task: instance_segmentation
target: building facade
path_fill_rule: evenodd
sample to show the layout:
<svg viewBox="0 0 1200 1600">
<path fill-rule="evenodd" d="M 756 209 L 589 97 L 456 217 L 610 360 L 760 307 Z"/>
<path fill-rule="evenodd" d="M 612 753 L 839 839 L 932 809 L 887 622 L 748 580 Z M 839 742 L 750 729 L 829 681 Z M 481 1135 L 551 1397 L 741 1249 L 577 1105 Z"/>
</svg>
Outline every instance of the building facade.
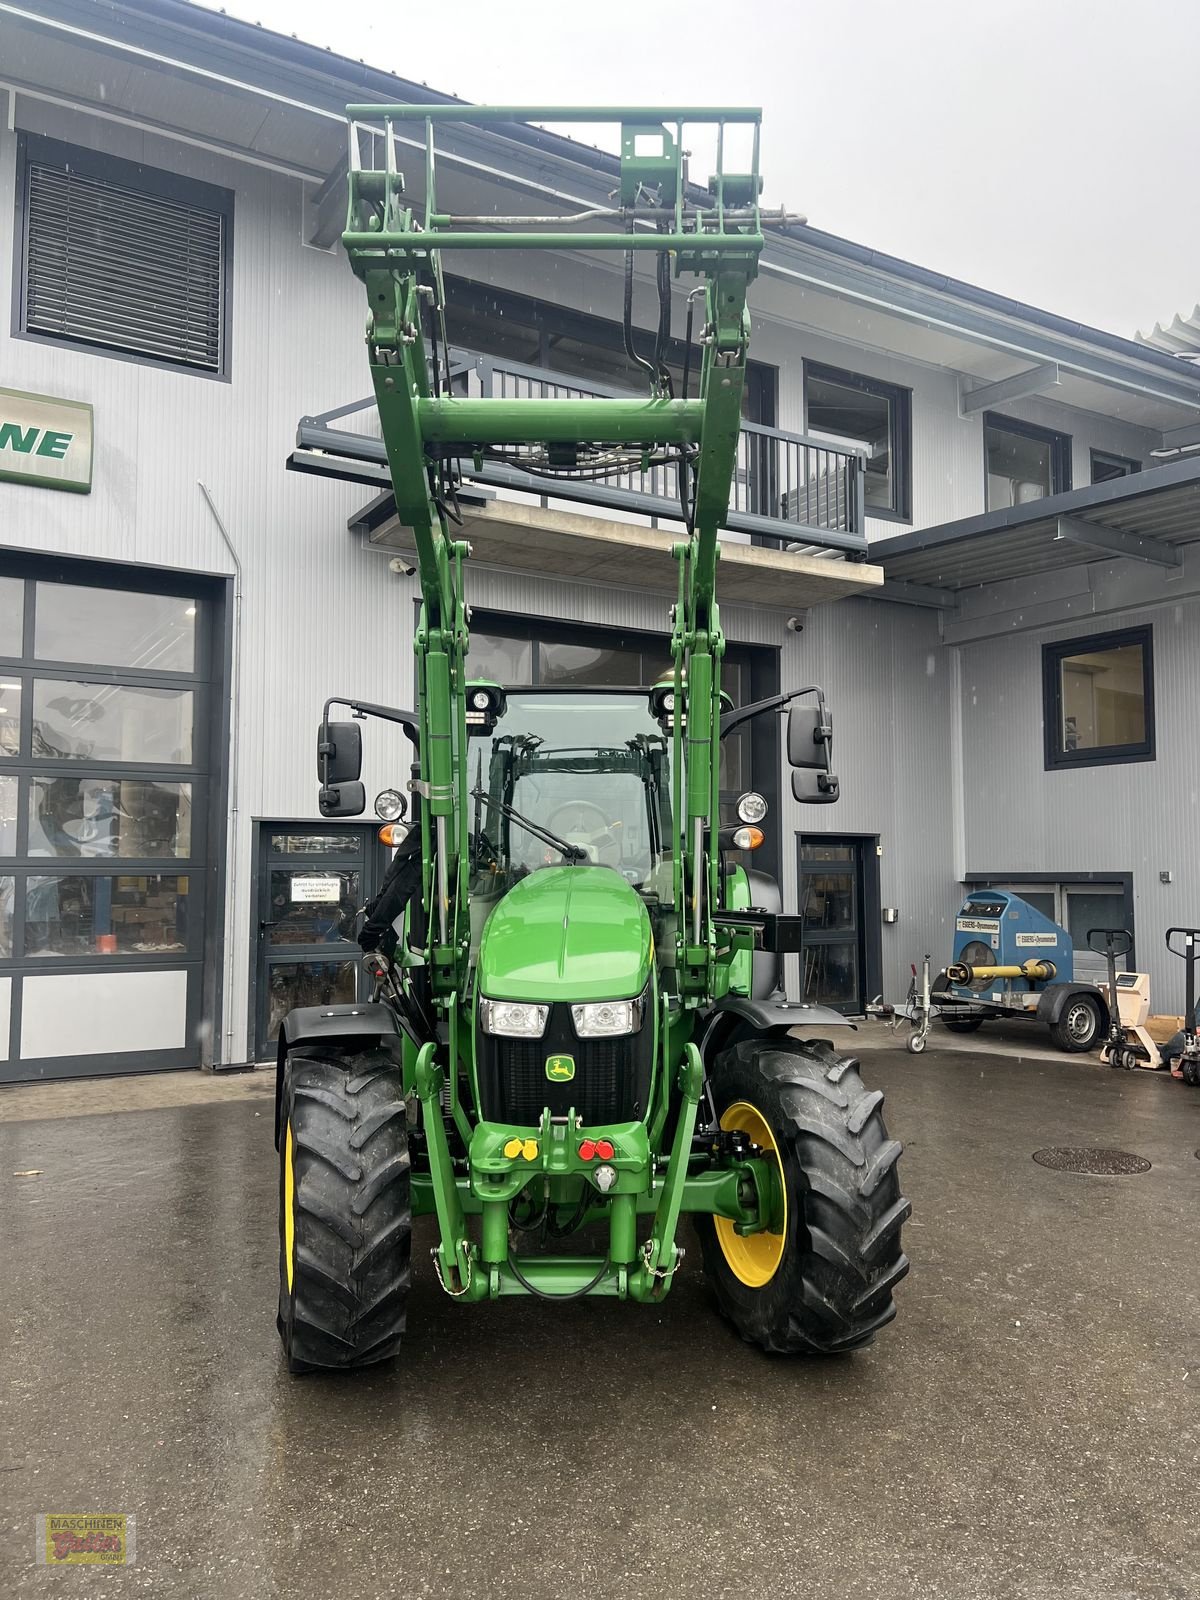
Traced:
<svg viewBox="0 0 1200 1600">
<path fill-rule="evenodd" d="M 313 741 L 327 695 L 411 704 L 416 588 L 366 394 L 362 291 L 341 253 L 347 102 L 438 99 L 417 85 L 176 0 L 52 0 L 0 25 L 0 459 L 0 1080 L 261 1060 L 288 1005 L 353 996 L 359 973 L 337 917 L 366 898 L 385 864 L 371 824 L 319 821 Z M 874 993 L 903 991 L 910 960 L 947 958 L 963 886 L 984 880 L 1017 887 L 1069 925 L 1132 924 L 1159 1010 L 1181 1009 L 1181 975 L 1161 948 L 1165 926 L 1200 919 L 1195 840 L 1200 764 L 1188 717 L 1200 680 L 1200 456 L 1200 370 L 1160 350 L 1092 330 L 802 227 L 770 244 L 751 298 L 754 328 L 739 470 L 720 572 L 729 688 L 738 702 L 819 681 L 836 711 L 837 807 L 801 809 L 783 786 L 777 727 L 758 727 L 729 749 L 724 795 L 755 786 L 772 804 L 764 857 L 807 922 L 808 949 L 789 982 L 854 1014 Z M 480 671 L 513 682 L 644 683 L 666 664 L 675 488 L 650 477 L 571 491 L 487 466 L 463 487 L 475 659 Z M 621 347 L 621 274 L 604 260 L 564 251 L 539 272 L 498 250 L 451 281 L 454 381 L 467 393 L 583 393 L 636 388 Z M 455 210 L 566 209 L 608 193 L 613 167 L 601 153 L 528 129 L 461 129 L 449 142 L 440 180 Z M 366 743 L 368 794 L 405 774 L 401 737 L 372 725 Z M 683 362 L 683 295 L 674 306 L 672 364 Z M 652 286 L 638 274 L 640 325 L 650 326 Z"/>
</svg>

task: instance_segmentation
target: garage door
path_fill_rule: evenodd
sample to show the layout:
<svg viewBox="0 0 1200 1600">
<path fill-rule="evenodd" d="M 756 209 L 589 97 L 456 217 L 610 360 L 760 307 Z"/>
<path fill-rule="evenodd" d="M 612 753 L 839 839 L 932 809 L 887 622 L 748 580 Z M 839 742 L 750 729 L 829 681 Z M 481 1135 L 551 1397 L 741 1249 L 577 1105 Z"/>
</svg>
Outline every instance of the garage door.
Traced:
<svg viewBox="0 0 1200 1600">
<path fill-rule="evenodd" d="M 69 566 L 33 563 L 0 573 L 0 1039 L 0 1078 L 12 1080 L 198 1064 L 203 1047 L 204 971 L 210 900 L 210 731 L 218 719 L 211 645 L 212 600 L 195 581 L 161 579 L 155 588 L 81 580 Z"/>
</svg>

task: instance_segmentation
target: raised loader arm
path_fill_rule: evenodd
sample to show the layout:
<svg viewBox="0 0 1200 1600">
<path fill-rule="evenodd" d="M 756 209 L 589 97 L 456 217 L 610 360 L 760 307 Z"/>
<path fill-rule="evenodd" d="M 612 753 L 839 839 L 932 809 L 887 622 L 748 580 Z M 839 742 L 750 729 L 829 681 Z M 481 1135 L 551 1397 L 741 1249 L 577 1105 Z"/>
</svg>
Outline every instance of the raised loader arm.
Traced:
<svg viewBox="0 0 1200 1600">
<path fill-rule="evenodd" d="M 367 345 L 398 515 L 413 530 L 423 606 L 416 639 L 422 805 L 422 889 L 429 918 L 432 989 L 441 1004 L 464 985 L 469 941 L 466 896 L 469 785 L 466 732 L 465 671 L 468 637 L 461 568 L 469 547 L 451 533 L 460 463 L 486 457 L 513 460 L 542 475 L 619 473 L 668 462 L 676 467 L 686 538 L 674 547 L 680 576 L 673 620 L 674 882 L 679 982 L 686 1002 L 696 1004 L 712 991 L 719 862 L 716 849 L 722 636 L 714 590 L 719 533 L 726 516 L 737 452 L 749 333 L 746 299 L 763 243 L 758 164 L 758 109 L 350 106 L 350 203 L 344 244 L 368 297 Z M 626 258 L 626 348 L 646 376 L 647 398 L 477 399 L 451 394 L 444 320 L 443 250 L 620 250 Z M 620 125 L 620 185 L 611 205 L 549 216 L 457 216 L 439 209 L 434 130 L 440 124 L 611 123 Z M 700 279 L 704 304 L 698 395 L 676 395 L 664 356 L 670 331 L 672 271 Z M 660 318 L 652 358 L 635 350 L 630 313 L 634 254 L 655 252 Z M 683 125 L 704 123 L 717 128 L 716 170 L 702 196 L 688 188 Z M 725 132 L 736 123 L 753 128 L 749 171 L 725 171 Z M 408 199 L 397 153 L 414 146 L 423 152 L 423 201 L 416 207 Z"/>
</svg>

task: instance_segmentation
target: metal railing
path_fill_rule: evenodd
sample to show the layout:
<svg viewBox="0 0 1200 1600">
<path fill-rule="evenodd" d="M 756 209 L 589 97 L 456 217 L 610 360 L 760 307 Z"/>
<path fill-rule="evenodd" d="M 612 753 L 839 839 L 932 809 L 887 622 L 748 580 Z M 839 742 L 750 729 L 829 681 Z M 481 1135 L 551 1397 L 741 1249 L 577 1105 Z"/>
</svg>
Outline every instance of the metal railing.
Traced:
<svg viewBox="0 0 1200 1600">
<path fill-rule="evenodd" d="M 751 422 L 742 422 L 727 524 L 731 531 L 748 533 L 780 548 L 799 543 L 865 552 L 864 501 L 865 451 Z M 509 488 L 523 487 L 544 497 L 579 499 L 656 518 L 676 519 L 680 516 L 677 468 L 673 465 L 652 466 L 647 472 L 627 472 L 596 483 L 543 478 L 485 461 L 482 472 L 472 474 L 481 482 Z M 456 348 L 450 355 L 457 391 L 482 398 L 584 398 L 628 396 L 631 391 L 500 358 Z"/>
<path fill-rule="evenodd" d="M 755 423 L 742 422 L 726 529 L 772 547 L 810 546 L 856 556 L 866 555 L 864 479 L 865 451 Z M 676 467 L 668 463 L 599 480 L 542 476 L 486 458 L 477 469 L 464 461 L 464 476 L 484 486 L 521 492 L 669 522 L 682 520 Z M 518 399 L 629 397 L 633 391 L 459 348 L 449 352 L 453 391 L 463 396 Z M 297 446 L 329 462 L 329 474 L 338 476 L 337 460 L 386 466 L 386 453 L 369 416 L 376 402 L 372 397 L 300 421 Z"/>
</svg>

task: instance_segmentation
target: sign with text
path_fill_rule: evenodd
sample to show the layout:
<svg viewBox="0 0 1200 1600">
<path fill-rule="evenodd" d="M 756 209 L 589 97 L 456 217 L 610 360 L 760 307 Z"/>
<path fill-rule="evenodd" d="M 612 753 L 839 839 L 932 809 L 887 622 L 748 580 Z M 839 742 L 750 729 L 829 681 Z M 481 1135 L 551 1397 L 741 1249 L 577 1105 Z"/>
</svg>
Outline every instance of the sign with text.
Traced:
<svg viewBox="0 0 1200 1600">
<path fill-rule="evenodd" d="M 36 1560 L 39 1565 L 86 1565 L 129 1566 L 135 1562 L 135 1517 L 126 1514 L 83 1513 L 42 1514 L 36 1518 Z"/>
<path fill-rule="evenodd" d="M 291 902 L 301 904 L 338 904 L 341 898 L 342 884 L 340 877 L 324 875 L 305 875 L 293 874 L 290 880 Z"/>
<path fill-rule="evenodd" d="M 0 388 L 0 479 L 79 493 L 91 492 L 93 442 L 93 412 L 90 404 L 53 398 Z"/>
</svg>

